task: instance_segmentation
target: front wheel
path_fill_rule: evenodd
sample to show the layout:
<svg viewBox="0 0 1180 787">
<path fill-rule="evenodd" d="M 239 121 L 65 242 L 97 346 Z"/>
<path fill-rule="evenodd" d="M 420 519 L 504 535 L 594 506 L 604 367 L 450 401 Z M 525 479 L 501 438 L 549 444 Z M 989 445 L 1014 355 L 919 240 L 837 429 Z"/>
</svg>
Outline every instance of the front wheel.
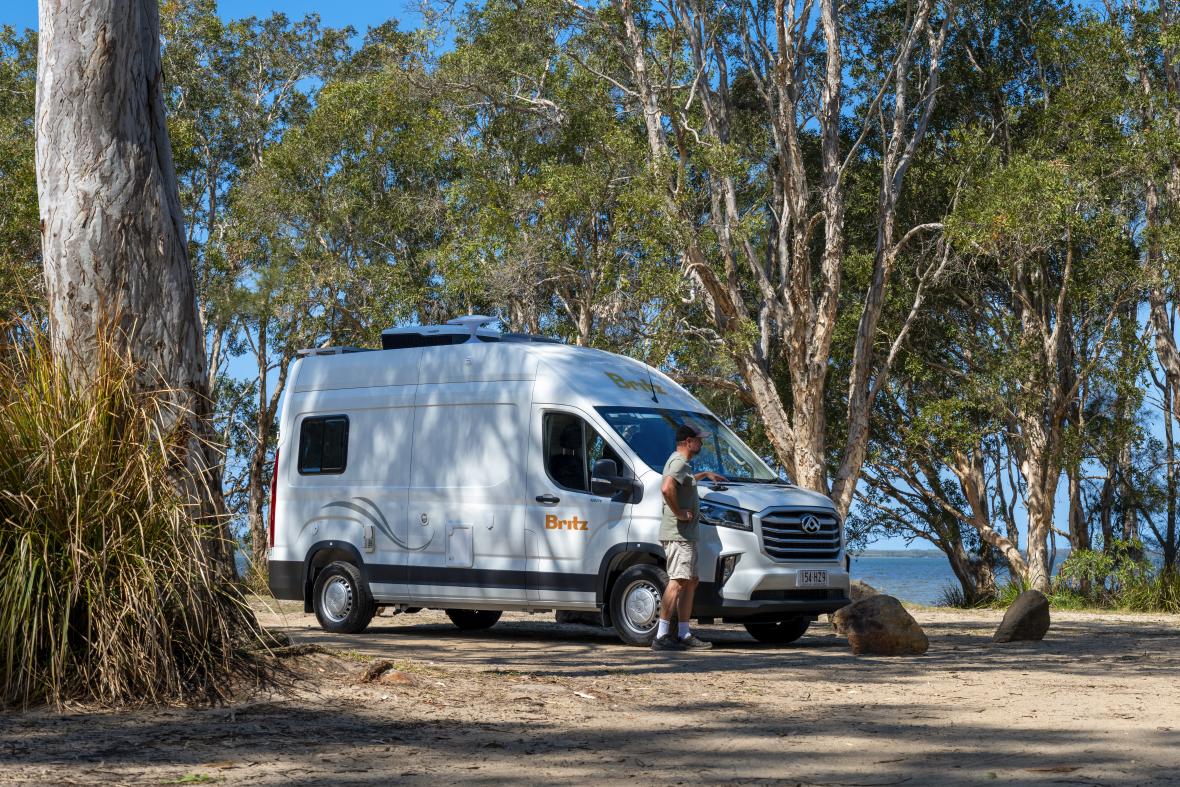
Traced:
<svg viewBox="0 0 1180 787">
<path fill-rule="evenodd" d="M 492 627 L 501 617 L 502 611 L 451 609 L 444 610 L 452 623 L 462 630 L 467 631 L 484 630 Z"/>
<path fill-rule="evenodd" d="M 744 624 L 747 631 L 759 642 L 770 644 L 789 644 L 801 638 L 807 630 L 811 621 L 807 616 L 785 618 L 777 621 Z"/>
<path fill-rule="evenodd" d="M 610 597 L 610 618 L 620 638 L 629 645 L 648 646 L 654 640 L 657 629 L 661 599 L 668 582 L 667 574 L 657 566 L 649 564 L 637 564 L 626 569 L 615 582 Z"/>
<path fill-rule="evenodd" d="M 376 613 L 376 605 L 356 566 L 338 560 L 328 565 L 317 576 L 313 591 L 313 608 L 323 630 L 335 633 L 359 633 L 365 630 Z"/>
</svg>

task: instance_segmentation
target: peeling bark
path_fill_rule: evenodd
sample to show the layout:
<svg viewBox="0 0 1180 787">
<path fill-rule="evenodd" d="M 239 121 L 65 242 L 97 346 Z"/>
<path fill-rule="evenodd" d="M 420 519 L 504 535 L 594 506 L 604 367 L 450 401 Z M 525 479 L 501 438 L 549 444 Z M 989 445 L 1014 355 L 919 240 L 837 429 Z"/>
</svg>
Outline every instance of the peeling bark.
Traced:
<svg viewBox="0 0 1180 787">
<path fill-rule="evenodd" d="M 99 342 L 108 341 L 138 364 L 137 385 L 143 391 L 167 390 L 169 406 L 160 412 L 160 425 L 166 431 L 178 430 L 188 449 L 173 481 L 191 499 L 198 517 L 219 518 L 224 514 L 218 456 L 212 438 L 210 392 L 205 352 L 163 104 L 158 12 L 155 0 L 42 0 L 40 14 L 36 120 L 37 179 L 42 229 L 42 242 L 52 347 L 82 385 L 97 373 Z M 232 573 L 232 556 L 222 554 L 223 562 Z"/>
</svg>

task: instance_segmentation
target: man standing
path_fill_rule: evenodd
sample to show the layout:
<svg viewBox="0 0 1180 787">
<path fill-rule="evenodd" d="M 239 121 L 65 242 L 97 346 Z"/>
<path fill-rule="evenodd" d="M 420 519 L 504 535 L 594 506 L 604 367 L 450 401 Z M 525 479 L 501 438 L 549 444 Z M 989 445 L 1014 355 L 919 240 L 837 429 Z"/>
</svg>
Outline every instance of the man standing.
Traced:
<svg viewBox="0 0 1180 787">
<path fill-rule="evenodd" d="M 709 649 L 713 644 L 701 640 L 691 633 L 689 625 L 695 591 L 699 581 L 697 569 L 699 504 L 697 481 L 705 478 L 720 482 L 727 480 L 722 476 L 711 472 L 694 473 L 689 461 L 702 450 L 702 434 L 694 427 L 686 424 L 678 427 L 675 436 L 676 448 L 665 464 L 661 489 L 663 500 L 662 516 L 659 536 L 666 555 L 669 582 L 662 599 L 656 639 L 652 642 L 652 649 L 659 651 Z M 671 632 L 669 621 L 674 614 L 679 620 L 678 632 Z"/>
</svg>

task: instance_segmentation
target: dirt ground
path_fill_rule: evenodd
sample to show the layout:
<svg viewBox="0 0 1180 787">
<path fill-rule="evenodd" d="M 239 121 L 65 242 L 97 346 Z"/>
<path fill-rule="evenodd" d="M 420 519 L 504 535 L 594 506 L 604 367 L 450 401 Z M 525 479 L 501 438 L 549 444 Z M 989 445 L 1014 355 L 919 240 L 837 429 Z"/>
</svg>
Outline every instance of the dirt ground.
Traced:
<svg viewBox="0 0 1180 787">
<path fill-rule="evenodd" d="M 621 645 L 609 631 L 553 623 L 551 615 L 506 614 L 496 628 L 476 634 L 460 633 L 438 612 L 378 618 L 363 636 L 326 635 L 296 605 L 265 613 L 266 623 L 284 628 L 296 643 L 320 643 L 341 655 L 316 654 L 296 660 L 306 676 L 290 691 L 250 697 L 231 707 L 128 712 L 36 711 L 0 716 L 0 782 L 75 784 L 431 784 L 448 783 L 649 784 L 952 785 L 994 781 L 1019 784 L 1180 784 L 1180 617 L 1054 613 L 1052 630 L 1043 642 L 993 646 L 989 640 L 1001 613 L 916 608 L 911 611 L 930 637 L 931 649 L 921 658 L 855 657 L 822 619 L 802 640 L 788 647 L 761 646 L 735 625 L 702 628 L 716 649 L 700 653 L 661 654 Z M 376 659 L 391 659 L 397 668 L 373 683 L 359 681 Z"/>
</svg>

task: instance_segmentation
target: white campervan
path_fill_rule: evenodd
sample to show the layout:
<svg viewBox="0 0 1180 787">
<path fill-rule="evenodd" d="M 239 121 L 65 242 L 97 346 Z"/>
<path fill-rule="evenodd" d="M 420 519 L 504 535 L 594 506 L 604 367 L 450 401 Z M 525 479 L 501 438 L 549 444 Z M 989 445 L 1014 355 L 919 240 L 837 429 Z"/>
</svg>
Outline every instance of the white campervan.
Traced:
<svg viewBox="0 0 1180 787">
<path fill-rule="evenodd" d="M 812 619 L 848 604 L 849 581 L 841 522 L 829 498 L 785 483 L 691 394 L 657 370 L 623 356 L 480 327 L 490 318 L 464 318 L 448 325 L 393 329 L 383 334 L 383 350 L 306 350 L 293 365 L 281 416 L 270 513 L 270 587 L 278 598 L 302 600 L 327 631 L 362 632 L 381 606 L 400 613 L 442 608 L 460 629 L 487 629 L 506 610 L 595 612 L 629 644 L 647 644 L 655 633 L 659 600 L 666 583 L 658 531 L 661 512 L 660 471 L 673 448 L 675 428 L 688 421 L 707 435 L 693 466 L 725 475 L 729 483 L 702 486 L 698 589 L 693 616 L 703 622 L 739 622 L 763 642 L 787 643 L 803 635 Z"/>
</svg>

